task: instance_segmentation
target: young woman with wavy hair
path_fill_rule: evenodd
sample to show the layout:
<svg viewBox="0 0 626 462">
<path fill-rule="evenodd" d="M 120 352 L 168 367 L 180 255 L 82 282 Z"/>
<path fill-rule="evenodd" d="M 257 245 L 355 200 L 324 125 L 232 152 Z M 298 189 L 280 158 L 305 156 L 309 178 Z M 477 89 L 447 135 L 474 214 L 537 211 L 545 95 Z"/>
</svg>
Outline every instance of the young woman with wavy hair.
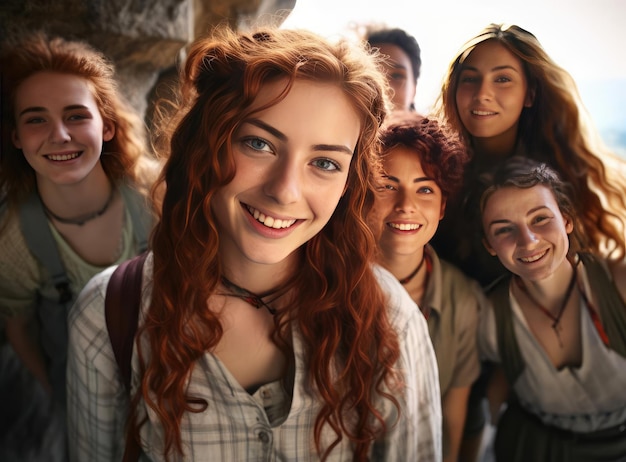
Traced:
<svg viewBox="0 0 626 462">
<path fill-rule="evenodd" d="M 374 58 L 355 45 L 328 42 L 309 32 L 267 29 L 238 34 L 222 26 L 192 46 L 181 74 L 178 117 L 170 127 L 167 163 L 161 178 L 166 187 L 161 215 L 144 268 L 144 298 L 134 352 L 130 406 L 119 380 L 103 318 L 104 295 L 112 269 L 101 274 L 84 290 L 70 318 L 69 385 L 70 446 L 73 460 L 111 460 L 121 457 L 126 412 L 129 408 L 129 434 L 151 460 L 440 460 L 441 416 L 435 359 L 423 317 L 394 277 L 372 263 L 376 242 L 364 219 L 373 201 L 373 186 L 377 173 L 378 129 L 386 113 L 385 85 Z"/>
<path fill-rule="evenodd" d="M 33 376 L 23 368 L 15 366 L 16 376 L 3 373 L 1 385 L 16 387 L 10 405 L 17 415 L 5 408 L 2 416 L 18 437 L 9 437 L 8 445 L 18 441 L 32 454 L 38 443 L 21 439 L 35 428 L 39 429 L 35 439 L 44 440 L 41 415 L 23 433 L 15 422 L 29 422 L 29 409 L 44 412 L 45 404 L 32 405 L 34 392 L 26 392 L 22 402 L 20 396 L 24 389 L 46 390 L 62 410 L 65 404 L 65 365 L 67 345 L 67 314 L 76 296 L 92 276 L 112 265 L 133 257 L 146 246 L 154 217 L 149 211 L 149 190 L 157 176 L 156 162 L 147 153 L 147 139 L 143 122 L 125 101 L 118 88 L 114 66 L 103 54 L 86 43 L 31 32 L 5 38 L 0 55 L 1 84 L 0 194 L 0 314 L 10 347 L 2 350 L 2 366 L 16 361 L 15 353 Z M 55 460 L 50 452 L 42 450 L 45 460 Z M 23 460 L 24 455 L 13 455 L 16 459 Z"/>
<path fill-rule="evenodd" d="M 587 239 L 586 246 L 617 261 L 626 255 L 626 163 L 610 152 L 601 144 L 583 105 L 572 77 L 553 61 L 533 34 L 515 25 L 492 24 L 465 43 L 450 65 L 438 103 L 438 112 L 446 122 L 457 131 L 470 149 L 473 157 L 467 173 L 461 203 L 457 204 L 457 213 L 449 213 L 441 228 L 436 245 L 446 257 L 457 263 L 471 275 L 487 285 L 503 268 L 485 254 L 480 242 L 480 233 L 474 230 L 472 243 L 466 225 L 478 222 L 477 218 L 462 215 L 477 208 L 467 204 L 475 201 L 475 182 L 480 173 L 513 154 L 527 156 L 547 163 L 557 170 L 567 182 L 573 185 L 574 202 Z"/>
</svg>

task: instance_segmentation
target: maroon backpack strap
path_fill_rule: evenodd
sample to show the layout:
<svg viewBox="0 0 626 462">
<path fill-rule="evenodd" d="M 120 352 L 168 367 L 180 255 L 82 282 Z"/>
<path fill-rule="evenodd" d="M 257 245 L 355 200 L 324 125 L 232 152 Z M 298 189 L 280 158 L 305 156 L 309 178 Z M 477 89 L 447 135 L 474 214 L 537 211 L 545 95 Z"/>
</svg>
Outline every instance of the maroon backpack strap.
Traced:
<svg viewBox="0 0 626 462">
<path fill-rule="evenodd" d="M 131 361 L 135 335 L 137 328 L 141 301 L 143 266 L 148 252 L 145 252 L 120 264 L 112 274 L 107 287 L 105 302 L 105 316 L 107 329 L 116 361 L 125 387 L 130 397 L 131 369 Z M 138 461 L 140 452 L 140 448 L 136 440 L 130 437 L 127 431 L 123 462 Z"/>
</svg>

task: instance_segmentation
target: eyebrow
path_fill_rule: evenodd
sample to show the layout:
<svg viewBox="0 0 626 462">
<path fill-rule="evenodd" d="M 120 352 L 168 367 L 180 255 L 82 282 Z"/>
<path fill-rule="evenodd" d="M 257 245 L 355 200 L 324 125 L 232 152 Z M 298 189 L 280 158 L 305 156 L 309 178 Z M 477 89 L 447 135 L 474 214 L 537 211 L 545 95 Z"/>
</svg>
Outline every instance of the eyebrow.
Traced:
<svg viewBox="0 0 626 462">
<path fill-rule="evenodd" d="M 285 142 L 289 139 L 284 133 L 272 126 L 258 119 L 248 119 L 243 123 L 248 123 L 268 132 L 281 141 Z M 324 144 L 316 144 L 312 146 L 314 151 L 327 151 L 340 152 L 352 156 L 354 152 L 349 147 L 344 145 Z"/>
<path fill-rule="evenodd" d="M 34 112 L 38 113 L 42 112 L 46 112 L 48 110 L 44 107 L 41 107 L 36 106 L 32 107 L 28 107 L 22 110 L 19 114 L 19 116 L 21 116 L 27 113 Z M 63 108 L 63 111 L 66 111 L 80 109 L 90 109 L 85 106 L 76 104 L 77 105 L 70 105 Z"/>
<path fill-rule="evenodd" d="M 497 66 L 489 70 L 493 72 L 504 70 L 511 70 L 516 72 L 517 73 L 521 73 L 518 69 L 511 65 L 500 65 L 502 66 Z M 479 72 L 479 71 L 476 67 L 470 66 L 463 66 L 461 70 L 461 71 L 466 70 L 474 71 L 475 72 Z"/>
<path fill-rule="evenodd" d="M 428 181 L 435 181 L 431 178 L 427 177 L 418 177 L 413 180 L 413 183 L 418 183 Z M 389 175 L 383 174 L 383 177 L 395 182 L 400 183 L 400 180 L 396 177 Z"/>
<path fill-rule="evenodd" d="M 389 65 L 389 67 L 396 69 L 406 70 L 409 68 L 406 66 L 396 61 L 390 59 L 385 62 Z"/>
</svg>

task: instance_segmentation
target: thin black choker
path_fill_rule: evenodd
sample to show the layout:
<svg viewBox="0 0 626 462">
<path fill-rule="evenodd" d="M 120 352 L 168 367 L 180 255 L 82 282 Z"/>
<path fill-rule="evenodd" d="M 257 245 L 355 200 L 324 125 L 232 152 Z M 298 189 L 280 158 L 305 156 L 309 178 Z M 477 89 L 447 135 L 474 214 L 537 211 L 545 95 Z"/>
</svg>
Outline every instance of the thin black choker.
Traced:
<svg viewBox="0 0 626 462">
<path fill-rule="evenodd" d="M 277 311 L 268 304 L 279 298 L 282 294 L 282 293 L 267 302 L 263 301 L 263 299 L 278 293 L 280 289 L 276 289 L 260 294 L 256 294 L 233 283 L 224 276 L 221 277 L 221 282 L 224 287 L 231 292 L 224 295 L 237 297 L 249 304 L 257 309 L 266 308 L 270 314 L 275 315 Z"/>
<path fill-rule="evenodd" d="M 106 212 L 113 201 L 115 190 L 115 188 L 111 187 L 111 191 L 109 196 L 106 202 L 102 208 L 94 212 L 89 213 L 78 217 L 72 218 L 64 218 L 57 215 L 53 212 L 42 202 L 45 211 L 48 216 L 63 224 L 68 224 L 82 226 L 86 223 L 92 220 L 101 216 Z"/>
<path fill-rule="evenodd" d="M 404 278 L 399 280 L 399 282 L 403 285 L 404 285 L 411 281 L 417 274 L 423 266 L 426 259 L 426 254 L 424 254 L 422 259 L 418 265 L 415 269 L 411 274 Z"/>
</svg>

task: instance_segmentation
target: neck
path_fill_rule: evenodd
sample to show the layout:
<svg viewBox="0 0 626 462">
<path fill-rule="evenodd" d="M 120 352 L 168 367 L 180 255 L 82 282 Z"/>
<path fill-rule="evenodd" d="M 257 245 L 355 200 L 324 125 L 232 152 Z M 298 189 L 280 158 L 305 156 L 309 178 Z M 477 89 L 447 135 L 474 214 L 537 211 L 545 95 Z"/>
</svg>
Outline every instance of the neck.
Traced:
<svg viewBox="0 0 626 462">
<path fill-rule="evenodd" d="M 501 134 L 493 137 L 486 138 L 472 137 L 472 144 L 475 152 L 480 154 L 476 157 L 483 159 L 483 163 L 491 162 L 495 159 L 503 159 L 513 154 L 516 148 L 517 134 L 517 125 L 514 125 L 512 128 Z"/>
<path fill-rule="evenodd" d="M 297 256 L 297 252 L 295 252 L 280 263 L 272 264 L 261 264 L 247 260 L 234 262 L 223 262 L 223 275 L 232 282 L 254 293 L 258 294 L 270 291 L 287 282 L 293 275 L 297 266 L 295 262 L 300 260 L 291 257 Z"/>
<path fill-rule="evenodd" d="M 381 256 L 380 261 L 381 265 L 391 272 L 398 280 L 403 280 L 412 274 L 415 270 L 424 260 L 425 252 L 423 247 L 417 251 L 408 255 L 393 255 Z M 418 273 L 413 276 L 406 284 L 406 286 L 420 286 L 424 284 L 425 267 L 423 264 Z"/>
<path fill-rule="evenodd" d="M 82 180 L 71 184 L 57 184 L 50 181 L 46 178 L 37 177 L 37 184 L 38 192 L 45 206 L 55 214 L 64 217 L 73 217 L 93 212 L 106 203 L 110 196 L 113 186 L 111 182 L 104 172 L 100 163 Z"/>
<path fill-rule="evenodd" d="M 574 273 L 574 268 L 568 260 L 564 258 L 564 262 L 559 266 L 557 270 L 547 277 L 540 280 L 532 280 L 520 278 L 531 296 L 536 300 L 541 301 L 546 308 L 550 309 L 558 306 L 565 296 L 570 282 Z"/>
</svg>

